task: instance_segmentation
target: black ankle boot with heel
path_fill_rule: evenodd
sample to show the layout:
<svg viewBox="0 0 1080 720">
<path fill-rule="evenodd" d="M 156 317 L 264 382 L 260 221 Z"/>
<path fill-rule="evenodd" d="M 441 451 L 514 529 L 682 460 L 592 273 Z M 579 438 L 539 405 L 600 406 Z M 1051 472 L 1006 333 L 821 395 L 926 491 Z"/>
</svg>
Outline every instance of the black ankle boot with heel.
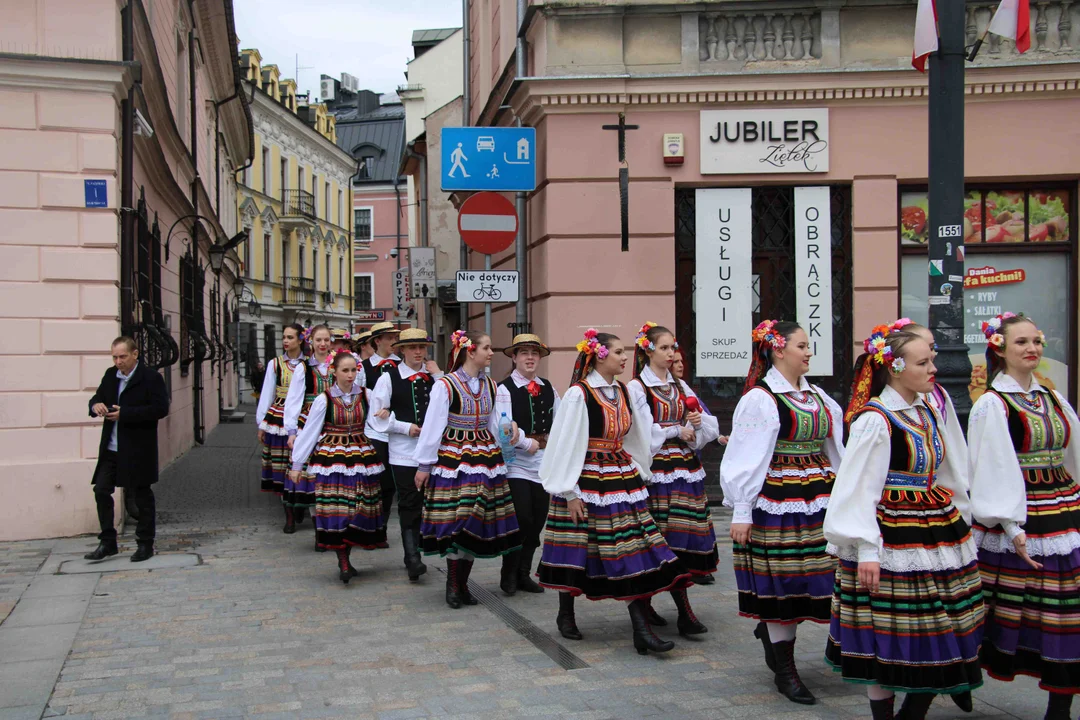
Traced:
<svg viewBox="0 0 1080 720">
<path fill-rule="evenodd" d="M 708 632 L 707 627 L 697 619 L 689 602 L 686 589 L 669 591 L 673 598 L 678 609 L 677 627 L 679 634 L 685 637 L 693 635 L 703 634 Z"/>
<path fill-rule="evenodd" d="M 803 683 L 796 667 L 794 656 L 795 640 L 771 643 L 776 664 L 775 677 L 775 683 L 779 691 L 792 702 L 808 705 L 815 704 L 816 698 Z"/>
<path fill-rule="evenodd" d="M 639 599 L 629 603 L 628 608 L 633 628 L 633 644 L 639 655 L 645 655 L 648 651 L 659 652 L 667 652 L 674 648 L 674 642 L 662 640 L 654 634 L 648 622 L 645 601 Z"/>
<path fill-rule="evenodd" d="M 556 620 L 557 627 L 562 637 L 573 640 L 582 640 L 583 636 L 577 627 L 574 610 L 574 596 L 568 592 L 559 592 L 559 611 Z"/>
</svg>

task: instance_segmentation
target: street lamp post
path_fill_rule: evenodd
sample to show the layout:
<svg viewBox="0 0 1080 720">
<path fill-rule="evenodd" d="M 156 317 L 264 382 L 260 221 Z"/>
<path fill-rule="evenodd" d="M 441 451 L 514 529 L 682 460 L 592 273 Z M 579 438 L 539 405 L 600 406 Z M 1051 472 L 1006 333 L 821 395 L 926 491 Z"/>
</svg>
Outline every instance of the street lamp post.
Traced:
<svg viewBox="0 0 1080 720">
<path fill-rule="evenodd" d="M 928 241 L 929 271 L 928 283 L 929 325 L 938 340 L 939 354 L 935 362 L 938 380 L 951 397 L 961 422 L 965 426 L 971 406 L 968 388 L 972 369 L 965 342 L 963 213 L 964 209 L 964 120 L 965 4 L 961 2 L 940 2 L 936 4 L 940 37 L 938 51 L 932 56 L 929 68 L 929 182 L 928 202 L 930 236 Z"/>
<path fill-rule="evenodd" d="M 239 311 L 241 302 L 241 298 L 244 290 L 244 281 L 238 270 L 233 283 L 234 299 L 234 316 L 235 332 L 234 339 L 236 346 L 236 356 L 234 364 L 236 371 L 236 384 L 237 388 L 236 399 L 236 404 L 238 408 L 241 402 L 240 346 L 240 324 Z"/>
</svg>

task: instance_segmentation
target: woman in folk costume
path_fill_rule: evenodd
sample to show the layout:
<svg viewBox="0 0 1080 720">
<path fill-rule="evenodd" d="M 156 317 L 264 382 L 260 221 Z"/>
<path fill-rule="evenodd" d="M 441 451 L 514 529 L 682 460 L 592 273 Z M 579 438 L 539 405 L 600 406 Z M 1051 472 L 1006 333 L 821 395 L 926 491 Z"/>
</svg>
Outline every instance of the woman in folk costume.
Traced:
<svg viewBox="0 0 1080 720">
<path fill-rule="evenodd" d="M 315 478 L 315 511 L 316 541 L 319 546 L 337 551 L 339 578 L 345 584 L 358 573 L 349 560 L 352 546 L 373 549 L 386 541 L 386 531 L 381 512 L 381 491 L 379 476 L 384 469 L 364 431 L 365 409 L 365 388 L 358 375 L 358 357 L 345 349 L 331 352 L 328 359 L 334 382 L 311 402 L 304 426 L 297 436 L 292 452 L 292 477 L 298 483 L 304 465 Z"/>
<path fill-rule="evenodd" d="M 673 360 L 671 370 L 671 374 L 677 379 L 686 383 L 687 371 L 687 364 L 685 352 L 682 347 L 677 346 Z M 695 578 L 695 583 L 701 585 L 712 584 L 716 581 L 713 575 L 705 575 Z M 727 445 L 728 436 L 720 434 L 717 439 L 718 444 Z M 706 404 L 703 401 L 701 404 L 702 412 L 708 415 L 713 415 Z"/>
<path fill-rule="evenodd" d="M 651 478 L 647 481 L 649 510 L 659 530 L 684 567 L 695 577 L 710 576 L 716 571 L 718 560 L 715 532 L 704 486 L 705 471 L 696 452 L 719 437 L 718 419 L 702 412 L 702 404 L 689 386 L 672 376 L 670 370 L 677 346 L 674 336 L 667 328 L 649 322 L 642 327 L 635 341 L 634 379 L 627 385 L 635 417 L 640 417 L 649 428 L 651 437 Z M 678 610 L 677 629 L 684 636 L 706 633 L 708 629 L 694 616 L 685 587 L 670 590 Z M 649 604 L 650 623 L 662 626 L 668 624 Z"/>
<path fill-rule="evenodd" d="M 739 615 L 759 620 L 754 634 L 763 644 L 766 664 L 774 672 L 777 689 L 794 703 L 813 704 L 817 699 L 803 683 L 794 664 L 794 649 L 798 624 L 804 621 L 829 622 L 835 560 L 827 554 L 822 524 L 843 450 L 843 411 L 822 389 L 807 382 L 812 352 L 806 332 L 796 323 L 765 320 L 752 331 L 753 355 L 743 394 L 734 412 L 730 438 L 720 467 L 724 504 L 734 508 L 730 533 L 739 600 Z"/>
<path fill-rule="evenodd" d="M 614 599 L 627 602 L 633 628 L 633 644 L 638 653 L 670 651 L 675 643 L 657 638 L 650 628 L 646 600 L 658 593 L 685 587 L 692 577 L 665 541 L 648 509 L 648 492 L 643 482 L 651 476 L 650 424 L 642 417 L 635 418 L 627 387 L 616 379 L 624 370 L 629 357 L 619 337 L 589 329 L 578 346 L 579 353 L 571 382 L 552 427 L 539 475 L 546 490 L 553 495 L 539 570 L 540 585 L 560 591 L 560 607 L 556 622 L 561 635 L 569 639 L 582 640 L 574 615 L 574 597 L 584 595 L 591 600 Z"/>
<path fill-rule="evenodd" d="M 1042 359 L 1045 342 L 1042 332 L 1025 316 L 1006 313 L 982 324 L 987 340 L 988 391 L 976 401 L 969 420 L 971 492 L 975 535 L 987 609 L 987 618 L 981 656 L 983 668 L 994 678 L 1010 681 L 1018 674 L 1037 677 L 1041 688 L 1050 692 L 1045 720 L 1067 720 L 1074 695 L 1080 691 L 1080 519 L 1080 489 L 1075 480 L 1080 464 L 1080 443 L 1074 442 L 1080 429 L 1080 420 L 1065 398 L 1041 385 L 1034 374 Z"/>
<path fill-rule="evenodd" d="M 304 355 L 303 327 L 298 324 L 284 326 L 282 336 L 283 354 L 270 360 L 267 366 L 255 417 L 258 428 L 258 439 L 262 446 L 262 464 L 261 491 L 283 494 L 289 468 L 288 434 L 285 425 L 285 404 L 292 377 L 297 370 L 303 371 Z M 292 512 L 287 504 L 285 508 L 287 527 L 292 521 Z"/>
<path fill-rule="evenodd" d="M 329 357 L 335 343 L 331 330 L 326 325 L 316 325 L 305 332 L 305 340 L 312 349 L 312 354 L 302 366 L 304 371 L 293 373 L 285 403 L 284 424 L 288 436 L 288 447 L 290 451 L 294 448 L 295 437 L 306 422 L 308 411 L 314 399 L 327 390 L 334 381 L 329 365 Z M 296 481 L 286 477 L 282 497 L 287 520 L 282 532 L 288 534 L 296 533 L 295 523 L 303 521 L 306 510 L 315 506 L 315 477 L 304 471 Z"/>
<path fill-rule="evenodd" d="M 858 360 L 848 413 L 852 429 L 825 518 L 824 531 L 831 553 L 839 557 L 826 659 L 848 681 L 866 684 L 874 720 L 893 719 L 894 690 L 908 693 L 896 718 L 918 720 L 924 718 L 936 694 L 967 693 L 983 684 L 979 658 L 984 609 L 974 542 L 968 523 L 970 505 L 965 468 L 959 466 L 945 442 L 941 419 L 923 400 L 936 381 L 931 345 L 918 335 L 882 325 L 864 343 L 865 352 Z"/>
<path fill-rule="evenodd" d="M 519 529 L 501 452 L 496 439 L 499 431 L 495 406 L 496 386 L 484 373 L 493 355 L 490 338 L 484 333 L 459 331 L 452 335 L 448 374 L 435 382 L 416 449 L 417 470 L 414 481 L 418 490 L 426 487 L 420 532 L 422 552 L 445 557 L 447 562 L 446 602 L 452 608 L 478 604 L 467 588 L 474 558 L 494 558 L 520 549 Z"/>
</svg>

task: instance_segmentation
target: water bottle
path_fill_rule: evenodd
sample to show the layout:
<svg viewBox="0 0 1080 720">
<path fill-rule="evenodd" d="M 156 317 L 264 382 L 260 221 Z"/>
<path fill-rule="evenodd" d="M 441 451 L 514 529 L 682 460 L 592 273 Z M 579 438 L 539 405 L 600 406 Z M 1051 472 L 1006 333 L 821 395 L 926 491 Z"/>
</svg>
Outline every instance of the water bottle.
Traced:
<svg viewBox="0 0 1080 720">
<path fill-rule="evenodd" d="M 501 415 L 499 426 L 499 443 L 504 462 L 508 464 L 513 462 L 516 452 L 516 448 L 512 445 L 513 431 L 513 426 L 511 421 L 504 411 Z"/>
</svg>

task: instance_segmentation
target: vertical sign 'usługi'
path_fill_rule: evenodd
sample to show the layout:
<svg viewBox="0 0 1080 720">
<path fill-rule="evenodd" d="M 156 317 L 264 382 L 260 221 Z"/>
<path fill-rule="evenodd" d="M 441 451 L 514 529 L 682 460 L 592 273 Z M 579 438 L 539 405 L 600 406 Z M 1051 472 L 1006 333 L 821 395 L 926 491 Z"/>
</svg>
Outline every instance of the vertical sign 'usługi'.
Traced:
<svg viewBox="0 0 1080 720">
<path fill-rule="evenodd" d="M 695 305 L 697 356 L 696 374 L 700 377 L 745 377 L 750 362 L 753 300 L 752 281 L 751 190 L 747 188 L 730 189 L 700 189 L 696 191 L 696 288 Z"/>
</svg>

